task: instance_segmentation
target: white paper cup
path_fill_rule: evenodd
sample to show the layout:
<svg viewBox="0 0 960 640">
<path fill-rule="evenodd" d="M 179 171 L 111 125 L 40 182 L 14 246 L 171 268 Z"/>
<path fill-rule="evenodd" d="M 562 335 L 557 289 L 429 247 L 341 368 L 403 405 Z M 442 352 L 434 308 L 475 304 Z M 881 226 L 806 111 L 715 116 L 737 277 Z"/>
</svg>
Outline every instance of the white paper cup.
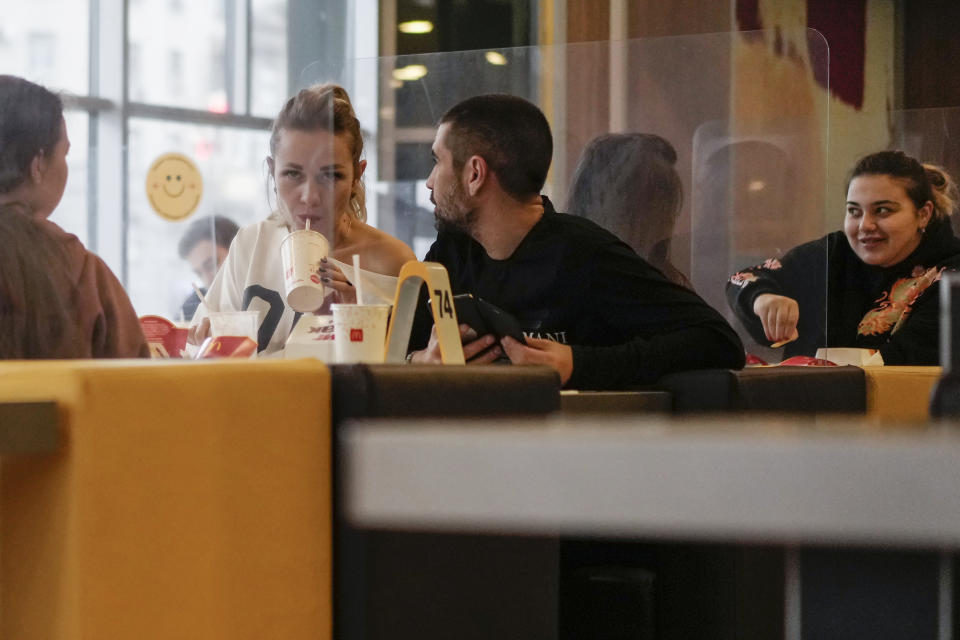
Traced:
<svg viewBox="0 0 960 640">
<path fill-rule="evenodd" d="M 384 363 L 387 322 L 391 305 L 381 304 L 364 305 L 354 304 L 332 304 L 335 338 L 334 339 L 336 363 Z"/>
<path fill-rule="evenodd" d="M 328 255 L 329 243 L 321 233 L 311 230 L 300 230 L 290 233 L 281 243 L 281 258 L 283 267 L 286 302 L 294 310 L 300 312 L 313 312 L 322 305 L 325 293 L 318 271 L 324 258 Z"/>
<path fill-rule="evenodd" d="M 209 313 L 211 332 L 212 337 L 229 336 L 239 336 L 251 338 L 256 341 L 258 330 L 259 311 L 254 310 L 234 311 L 213 312 Z"/>
</svg>

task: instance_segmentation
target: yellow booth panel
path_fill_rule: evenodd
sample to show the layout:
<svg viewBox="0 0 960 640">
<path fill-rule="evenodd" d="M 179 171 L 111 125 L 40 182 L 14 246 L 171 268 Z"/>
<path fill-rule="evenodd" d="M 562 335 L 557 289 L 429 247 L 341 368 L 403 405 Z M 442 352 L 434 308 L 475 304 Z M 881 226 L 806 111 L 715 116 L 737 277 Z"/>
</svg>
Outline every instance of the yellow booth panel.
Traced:
<svg viewBox="0 0 960 640">
<path fill-rule="evenodd" d="M 865 367 L 866 398 L 867 414 L 884 420 L 925 422 L 929 420 L 929 409 L 930 395 L 934 386 L 942 374 L 942 368 L 931 366 L 883 366 L 881 367 Z"/>
<path fill-rule="evenodd" d="M 67 361 L 0 364 L 0 401 L 53 399 L 59 403 L 63 445 L 57 454 L 3 458 L 0 491 L 0 630 L 3 638 L 29 639 L 329 638 L 331 634 L 331 564 L 330 372 L 317 360 L 180 363 Z"/>
</svg>

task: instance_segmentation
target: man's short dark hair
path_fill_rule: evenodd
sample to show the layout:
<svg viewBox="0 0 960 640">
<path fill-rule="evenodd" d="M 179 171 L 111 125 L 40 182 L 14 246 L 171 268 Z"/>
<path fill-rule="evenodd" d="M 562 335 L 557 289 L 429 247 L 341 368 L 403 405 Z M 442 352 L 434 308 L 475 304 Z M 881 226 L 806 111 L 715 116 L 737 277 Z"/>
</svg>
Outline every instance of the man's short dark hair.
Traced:
<svg viewBox="0 0 960 640">
<path fill-rule="evenodd" d="M 221 216 L 206 216 L 195 220 L 191 223 L 180 240 L 178 246 L 178 252 L 181 258 L 185 259 L 194 247 L 203 240 L 210 240 L 212 236 L 217 247 L 229 248 L 232 241 L 239 229 L 238 225 L 228 218 Z"/>
<path fill-rule="evenodd" d="M 505 94 L 488 94 L 473 97 L 459 103 L 446 112 L 440 120 L 440 124 L 450 123 L 446 143 L 452 154 L 455 168 L 459 170 L 470 156 L 479 155 L 484 159 L 496 175 L 502 188 L 514 197 L 523 198 L 539 193 L 545 183 L 552 156 L 552 137 L 548 121 L 539 108 L 523 98 Z"/>
</svg>

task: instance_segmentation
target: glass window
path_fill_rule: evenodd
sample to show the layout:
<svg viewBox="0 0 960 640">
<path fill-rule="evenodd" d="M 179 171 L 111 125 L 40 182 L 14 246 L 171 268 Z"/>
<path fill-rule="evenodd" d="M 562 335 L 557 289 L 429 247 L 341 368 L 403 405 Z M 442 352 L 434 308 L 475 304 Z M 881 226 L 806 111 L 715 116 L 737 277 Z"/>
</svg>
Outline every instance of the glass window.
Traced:
<svg viewBox="0 0 960 640">
<path fill-rule="evenodd" d="M 287 4 L 285 0 L 252 0 L 251 100 L 251 114 L 264 117 L 274 117 L 277 113 L 288 95 L 287 78 Z"/>
<path fill-rule="evenodd" d="M 28 74 L 32 77 L 49 77 L 55 70 L 55 66 L 57 39 L 54 33 L 47 31 L 29 33 L 27 39 L 28 48 L 27 64 Z"/>
<path fill-rule="evenodd" d="M 33 2 L 5 3 L 0 28 L 0 73 L 18 75 L 56 90 L 65 90 L 76 94 L 87 95 L 89 82 L 89 0 L 37 0 Z"/>
<path fill-rule="evenodd" d="M 0 23 L 0 73 L 16 75 L 69 95 L 87 95 L 89 80 L 89 2 L 85 0 L 38 0 L 33 3 L 11 3 L 3 9 L 3 19 Z M 90 152 L 88 141 L 90 117 L 86 111 L 70 107 L 64 114 L 71 146 L 67 157 L 68 179 L 62 200 L 51 216 L 52 220 L 86 244 L 90 221 L 88 200 L 90 175 L 88 171 Z"/>
<path fill-rule="evenodd" d="M 186 124 L 144 119 L 130 119 L 129 156 L 128 292 L 138 314 L 157 314 L 176 319 L 181 305 L 191 292 L 190 284 L 196 277 L 178 254 L 178 242 L 188 224 L 199 216 L 223 215 L 243 226 L 267 217 L 270 209 L 267 199 L 265 159 L 268 152 L 269 132 Z M 203 195 L 197 210 L 184 221 L 172 222 L 162 218 L 151 209 L 145 193 L 145 176 L 154 161 L 160 154 L 177 151 L 193 159 L 203 177 Z"/>
<path fill-rule="evenodd" d="M 180 99 L 183 95 L 183 53 L 172 49 L 169 54 L 169 62 L 166 77 L 169 84 L 169 96 L 175 99 Z"/>
<path fill-rule="evenodd" d="M 68 179 L 62 200 L 51 216 L 51 220 L 67 231 L 74 234 L 86 245 L 88 244 L 88 223 L 89 219 L 88 204 L 89 182 L 90 175 L 88 169 L 91 152 L 88 143 L 90 118 L 86 112 L 67 110 L 64 115 L 70 146 L 67 158 L 68 172 Z"/>
<path fill-rule="evenodd" d="M 128 50 L 129 84 L 129 92 L 130 100 L 137 102 L 142 102 L 146 99 L 145 78 L 143 71 L 142 55 L 141 46 L 136 43 L 131 43 Z"/>
<path fill-rule="evenodd" d="M 217 63 L 217 56 L 211 56 L 211 50 L 218 51 L 221 71 L 225 41 L 225 9 L 223 0 L 194 0 L 188 3 L 176 2 L 147 2 L 132 4 L 129 8 L 129 46 L 137 51 L 137 70 L 130 66 L 130 72 L 139 74 L 139 78 L 130 77 L 130 86 L 135 87 L 143 102 L 204 110 L 215 109 L 224 103 L 224 77 L 214 78 L 213 69 Z"/>
</svg>

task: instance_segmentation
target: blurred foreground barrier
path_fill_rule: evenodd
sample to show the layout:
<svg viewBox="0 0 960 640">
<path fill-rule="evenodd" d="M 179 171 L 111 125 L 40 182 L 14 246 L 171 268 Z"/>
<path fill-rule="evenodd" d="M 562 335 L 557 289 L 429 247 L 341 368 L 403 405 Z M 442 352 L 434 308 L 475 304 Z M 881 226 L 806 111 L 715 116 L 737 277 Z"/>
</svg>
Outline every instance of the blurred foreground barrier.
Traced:
<svg viewBox="0 0 960 640">
<path fill-rule="evenodd" d="M 5 456 L 2 461 L 2 501 L 0 505 L 0 635 L 5 638 L 319 638 L 331 635 L 330 379 L 327 368 L 315 361 L 237 362 L 177 364 L 74 361 L 0 364 L 0 402 L 56 402 L 61 443 L 53 453 Z"/>
<path fill-rule="evenodd" d="M 453 535 L 396 531 L 362 531 L 348 525 L 343 518 L 342 486 L 337 488 L 335 540 L 335 637 L 339 640 L 396 640 L 441 638 L 519 640 L 557 637 L 558 542 L 555 537 Z M 555 371 L 547 367 L 376 365 L 336 365 L 331 368 L 335 434 L 341 434 L 350 421 L 359 418 L 436 418 L 453 428 L 469 418 L 479 418 L 492 428 L 516 416 L 541 416 L 560 409 L 560 381 Z M 334 465 L 337 482 L 347 473 L 338 458 Z"/>
<path fill-rule="evenodd" d="M 960 300 L 960 274 L 945 272 L 940 282 L 940 361 L 943 368 L 943 377 L 936 382 L 930 397 L 930 413 L 934 418 L 960 419 Z"/>
<path fill-rule="evenodd" d="M 355 526 L 384 530 L 485 533 L 492 537 L 558 535 L 581 543 L 567 586 L 574 596 L 563 601 L 560 617 L 572 623 L 559 638 L 638 637 L 677 638 L 951 638 L 958 595 L 954 576 L 960 564 L 960 431 L 938 427 L 877 430 L 872 420 L 789 417 L 684 418 L 619 416 L 605 420 L 564 417 L 503 421 L 493 426 L 480 421 L 370 420 L 356 423 L 340 438 L 347 464 L 346 509 Z M 616 620 L 637 630 L 635 636 L 618 635 L 609 625 Z M 633 609 L 619 607 L 621 595 Z"/>
</svg>

